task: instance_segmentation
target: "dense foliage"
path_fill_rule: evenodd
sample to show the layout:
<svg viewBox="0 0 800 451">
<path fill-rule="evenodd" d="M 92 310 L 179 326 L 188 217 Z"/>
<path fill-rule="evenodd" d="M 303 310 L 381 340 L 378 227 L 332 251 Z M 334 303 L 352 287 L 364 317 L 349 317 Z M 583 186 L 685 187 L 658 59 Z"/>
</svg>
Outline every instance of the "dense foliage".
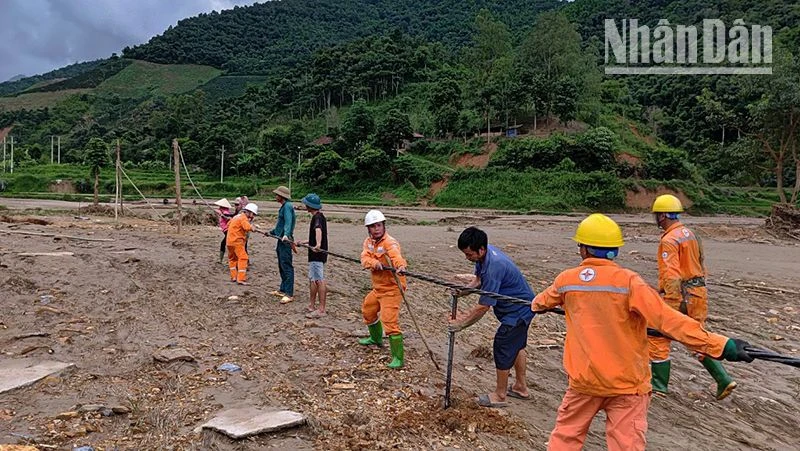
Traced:
<svg viewBox="0 0 800 451">
<path fill-rule="evenodd" d="M 502 172 L 499 190 L 545 175 L 550 182 L 536 182 L 544 197 L 524 198 L 543 208 L 620 208 L 624 186 L 610 180 L 633 178 L 778 187 L 778 198 L 796 202 L 798 190 L 800 109 L 800 5 L 788 0 L 703 2 L 668 0 L 486 1 L 380 0 L 283 0 L 185 19 L 143 45 L 123 50 L 123 57 L 72 66 L 32 79 L 0 84 L 0 94 L 16 94 L 45 79 L 67 78 L 30 91 L 96 88 L 40 110 L 0 111 L 0 128 L 13 125 L 23 166 L 47 160 L 50 136 L 62 136 L 63 162 L 84 163 L 90 140 L 121 141 L 125 164 L 156 170 L 170 167 L 170 141 L 177 136 L 189 164 L 210 174 L 218 173 L 224 149 L 226 175 L 293 178 L 335 194 L 389 188 L 425 194 L 430 183 L 452 175 L 449 186 L 434 199 L 455 206 L 455 195 L 474 201 L 470 192 Z M 663 17 L 672 23 L 693 24 L 710 17 L 772 25 L 775 36 L 775 77 L 669 76 L 603 76 L 603 18 L 636 18 L 652 27 Z M 460 172 L 455 167 L 462 156 L 492 152 L 487 173 Z M 513 131 L 528 136 L 506 140 L 497 136 Z M 566 188 L 570 185 L 582 188 L 579 195 Z M 789 198 L 781 187 L 796 188 Z"/>
</svg>

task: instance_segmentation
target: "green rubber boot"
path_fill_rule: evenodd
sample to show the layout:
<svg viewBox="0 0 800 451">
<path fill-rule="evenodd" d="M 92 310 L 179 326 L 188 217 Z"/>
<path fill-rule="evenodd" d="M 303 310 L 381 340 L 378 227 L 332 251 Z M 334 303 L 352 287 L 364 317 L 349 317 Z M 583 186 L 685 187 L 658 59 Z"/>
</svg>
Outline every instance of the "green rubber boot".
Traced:
<svg viewBox="0 0 800 451">
<path fill-rule="evenodd" d="M 383 346 L 383 330 L 382 323 L 379 321 L 375 322 L 375 323 L 368 325 L 370 336 L 366 338 L 359 339 L 359 344 L 367 346 L 372 345 Z"/>
<path fill-rule="evenodd" d="M 652 376 L 651 383 L 653 390 L 658 393 L 667 394 L 668 392 L 668 384 L 670 376 L 671 362 L 672 361 L 668 360 L 663 362 L 651 362 L 651 368 Z"/>
<path fill-rule="evenodd" d="M 389 336 L 391 354 L 393 358 L 391 362 L 386 365 L 390 368 L 395 369 L 402 368 L 404 364 L 404 356 L 403 335 L 401 334 Z"/>
<path fill-rule="evenodd" d="M 706 369 L 717 383 L 716 399 L 721 400 L 726 397 L 736 388 L 737 384 L 727 373 L 722 366 L 720 362 L 709 357 L 705 357 L 700 361 Z"/>
</svg>

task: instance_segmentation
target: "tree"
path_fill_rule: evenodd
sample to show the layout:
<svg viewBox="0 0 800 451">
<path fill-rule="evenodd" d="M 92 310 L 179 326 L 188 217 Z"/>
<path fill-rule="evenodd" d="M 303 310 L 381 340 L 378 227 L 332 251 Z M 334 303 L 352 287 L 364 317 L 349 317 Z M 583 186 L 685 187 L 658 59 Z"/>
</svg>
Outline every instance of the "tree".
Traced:
<svg viewBox="0 0 800 451">
<path fill-rule="evenodd" d="M 482 122 L 480 115 L 478 112 L 472 109 L 467 109 L 459 112 L 457 126 L 457 130 L 460 135 L 462 135 L 466 145 L 468 135 L 473 134 L 481 128 Z"/>
<path fill-rule="evenodd" d="M 535 119 L 541 112 L 546 118 L 553 112 L 565 123 L 575 117 L 580 96 L 585 91 L 587 79 L 592 70 L 588 55 L 583 54 L 581 47 L 581 36 L 563 13 L 550 11 L 538 15 L 534 26 L 526 36 L 519 50 L 517 68 L 521 75 L 522 88 L 527 94 L 527 102 L 529 109 L 533 111 Z"/>
<path fill-rule="evenodd" d="M 373 117 L 366 104 L 363 100 L 359 100 L 352 105 L 343 122 L 341 131 L 342 137 L 350 152 L 355 154 L 368 139 L 375 129 L 375 125 Z"/>
<path fill-rule="evenodd" d="M 396 154 L 395 150 L 401 145 L 403 141 L 412 137 L 412 131 L 408 115 L 397 109 L 390 109 L 378 125 L 376 132 L 376 141 L 380 148 L 384 150 L 390 157 L 394 157 Z"/>
<path fill-rule="evenodd" d="M 487 143 L 491 132 L 492 108 L 494 103 L 505 103 L 496 99 L 508 74 L 508 61 L 511 56 L 511 39 L 509 30 L 503 22 L 496 20 L 488 10 L 483 9 L 478 14 L 475 21 L 476 34 L 473 38 L 473 45 L 469 52 L 469 58 L 473 72 L 473 88 L 479 100 L 480 107 L 483 111 L 487 127 Z"/>
<path fill-rule="evenodd" d="M 85 159 L 84 164 L 89 166 L 90 170 L 90 176 L 94 178 L 94 186 L 93 190 L 94 196 L 93 200 L 95 207 L 99 202 L 99 179 L 101 168 L 107 165 L 110 161 L 108 146 L 101 138 L 92 138 L 87 145 L 84 153 L 85 155 Z"/>
<path fill-rule="evenodd" d="M 450 77 L 445 77 L 434 83 L 431 89 L 430 107 L 435 117 L 437 135 L 444 136 L 456 130 L 459 113 L 462 107 L 461 95 L 462 96 L 460 85 Z"/>
<path fill-rule="evenodd" d="M 756 90 L 762 95 L 758 100 L 748 105 L 747 110 L 749 114 L 749 128 L 746 133 L 760 143 L 764 152 L 769 156 L 774 165 L 777 192 L 781 202 L 795 204 L 800 190 L 800 157 L 798 150 L 798 133 L 800 133 L 800 59 L 784 48 L 777 48 L 775 54 L 775 62 L 772 76 L 754 77 L 758 80 L 746 79 L 742 81 L 749 90 Z M 786 161 L 790 156 L 795 162 L 795 185 L 792 190 L 791 199 L 787 199 L 784 189 L 784 169 Z"/>
</svg>

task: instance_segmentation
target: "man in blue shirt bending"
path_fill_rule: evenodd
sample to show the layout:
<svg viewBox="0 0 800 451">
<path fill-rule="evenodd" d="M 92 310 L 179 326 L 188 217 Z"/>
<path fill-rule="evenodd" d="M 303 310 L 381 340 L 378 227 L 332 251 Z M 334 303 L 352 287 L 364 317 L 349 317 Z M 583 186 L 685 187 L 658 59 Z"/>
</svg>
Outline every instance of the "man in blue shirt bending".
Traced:
<svg viewBox="0 0 800 451">
<path fill-rule="evenodd" d="M 507 396 L 522 399 L 530 399 L 525 377 L 527 355 L 525 350 L 529 326 L 534 316 L 530 306 L 501 301 L 485 296 L 481 296 L 478 304 L 463 314 L 450 321 L 450 330 L 459 331 L 473 324 L 482 318 L 492 308 L 500 324 L 494 339 L 493 352 L 496 369 L 496 388 L 494 392 L 479 395 L 478 404 L 485 407 L 505 407 Z M 487 234 L 476 227 L 469 227 L 462 232 L 458 240 L 458 246 L 468 260 L 475 263 L 474 279 L 466 286 L 525 300 L 531 300 L 536 296 L 519 269 L 509 258 L 497 248 L 488 244 Z M 508 388 L 509 373 L 513 366 L 515 374 L 514 384 Z"/>
</svg>

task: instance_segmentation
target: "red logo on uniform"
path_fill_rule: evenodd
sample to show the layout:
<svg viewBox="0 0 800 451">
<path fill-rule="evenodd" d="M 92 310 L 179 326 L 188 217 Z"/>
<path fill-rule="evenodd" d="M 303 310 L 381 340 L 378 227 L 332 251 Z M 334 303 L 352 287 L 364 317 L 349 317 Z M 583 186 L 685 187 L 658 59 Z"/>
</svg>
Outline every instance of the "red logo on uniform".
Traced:
<svg viewBox="0 0 800 451">
<path fill-rule="evenodd" d="M 595 271 L 591 268 L 587 268 L 580 273 L 579 272 L 579 277 L 582 281 L 587 282 L 588 282 L 594 279 L 595 275 Z"/>
</svg>

